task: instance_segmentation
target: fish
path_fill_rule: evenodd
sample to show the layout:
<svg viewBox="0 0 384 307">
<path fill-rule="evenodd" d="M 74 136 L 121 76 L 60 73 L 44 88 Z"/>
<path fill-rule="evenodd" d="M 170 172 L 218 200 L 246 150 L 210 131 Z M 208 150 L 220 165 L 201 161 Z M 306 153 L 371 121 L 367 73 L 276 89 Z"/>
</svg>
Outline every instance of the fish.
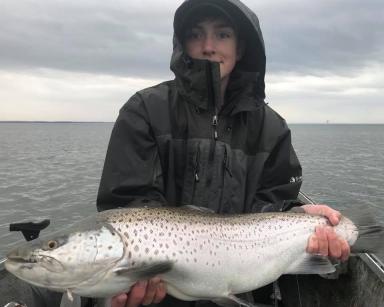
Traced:
<svg viewBox="0 0 384 307">
<path fill-rule="evenodd" d="M 231 214 L 218 214 L 190 207 L 154 207 L 147 205 L 143 207 L 136 207 L 113 209 L 97 213 L 62 231 L 23 244 L 8 253 L 4 268 L 19 278 L 33 285 L 67 293 L 67 297 L 71 302 L 74 295 L 85 297 L 108 299 L 122 292 L 127 292 L 136 282 L 158 276 L 164 281 L 168 294 L 185 301 L 210 300 L 220 306 L 259 306 L 239 298 L 237 294 L 251 291 L 275 281 L 283 274 L 327 274 L 335 271 L 335 267 L 328 258 L 319 255 L 307 254 L 306 248 L 309 237 L 314 233 L 316 227 L 322 225 L 330 225 L 325 217 L 298 212 Z M 359 212 L 352 220 L 343 215 L 338 225 L 333 227 L 336 233 L 347 241 L 354 252 L 374 252 L 382 247 L 383 226 L 371 217 Z"/>
</svg>

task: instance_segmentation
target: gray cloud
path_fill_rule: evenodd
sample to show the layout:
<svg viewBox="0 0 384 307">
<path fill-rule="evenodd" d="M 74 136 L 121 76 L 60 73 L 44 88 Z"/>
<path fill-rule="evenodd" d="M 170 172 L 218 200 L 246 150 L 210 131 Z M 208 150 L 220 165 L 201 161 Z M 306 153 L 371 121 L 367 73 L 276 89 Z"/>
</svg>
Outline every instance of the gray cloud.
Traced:
<svg viewBox="0 0 384 307">
<path fill-rule="evenodd" d="M 260 13 L 267 49 L 267 55 L 269 59 L 269 69 L 273 71 L 293 71 L 314 74 L 325 71 L 343 74 L 347 74 L 375 62 L 384 62 L 384 41 L 382 33 L 384 26 L 384 3 L 378 0 L 374 1 L 362 1 L 350 0 L 334 1 L 326 0 L 321 2 L 305 1 L 285 1 L 279 5 L 273 4 L 260 8 Z"/>
<path fill-rule="evenodd" d="M 46 1 L 43 6 L 37 1 L 25 1 L 21 3 L 12 1 L 6 1 L 0 13 L 2 31 L 0 35 L 1 54 L 0 65 L 3 69 L 44 67 L 63 70 L 123 75 L 156 77 L 168 70 L 168 64 L 171 51 L 171 25 L 170 12 L 160 7 L 144 10 L 142 5 L 135 5 L 126 1 L 114 6 L 101 1 L 88 2 L 62 1 Z"/>
<path fill-rule="evenodd" d="M 117 1 L 113 2 L 60 0 L 42 1 L 27 0 L 23 1 L 3 0 L 0 6 L 0 69 L 9 70 L 36 68 L 42 67 L 70 71 L 96 73 L 135 77 L 161 78 L 170 76 L 169 63 L 172 46 L 172 26 L 173 12 L 182 1 Z M 294 71 L 305 74 L 313 74 L 331 71 L 340 74 L 347 74 L 373 62 L 384 62 L 384 40 L 382 36 L 384 25 L 384 4 L 382 0 L 360 1 L 355 0 L 323 1 L 319 2 L 307 1 L 257 1 L 249 0 L 244 2 L 252 8 L 260 17 L 267 48 L 268 70 L 274 72 Z"/>
</svg>

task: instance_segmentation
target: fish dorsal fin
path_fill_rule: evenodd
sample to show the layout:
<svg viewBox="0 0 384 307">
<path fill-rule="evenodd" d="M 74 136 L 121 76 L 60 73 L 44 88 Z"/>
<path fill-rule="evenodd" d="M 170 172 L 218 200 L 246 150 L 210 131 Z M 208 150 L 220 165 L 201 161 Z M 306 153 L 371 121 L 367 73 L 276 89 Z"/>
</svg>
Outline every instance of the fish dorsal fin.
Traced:
<svg viewBox="0 0 384 307">
<path fill-rule="evenodd" d="M 67 289 L 67 292 L 63 294 L 62 299 L 60 305 L 60 307 L 81 307 L 81 298 L 79 295 L 75 294 L 74 295 L 70 289 Z"/>
<path fill-rule="evenodd" d="M 160 274 L 163 274 L 171 270 L 173 266 L 173 262 L 169 261 L 165 261 L 163 262 L 157 262 L 149 264 L 144 264 L 139 266 L 133 267 L 120 267 L 115 270 L 115 274 L 122 276 L 129 276 L 130 279 L 135 280 L 143 280 L 151 278 Z"/>
<path fill-rule="evenodd" d="M 204 207 L 197 206 L 193 205 L 183 205 L 181 208 L 192 210 L 198 211 L 204 213 L 215 213 L 215 211 L 211 209 Z"/>
<path fill-rule="evenodd" d="M 294 262 L 290 265 L 285 274 L 327 274 L 332 273 L 336 270 L 334 266 L 327 257 L 316 255 L 306 254 L 304 258 Z"/>
</svg>

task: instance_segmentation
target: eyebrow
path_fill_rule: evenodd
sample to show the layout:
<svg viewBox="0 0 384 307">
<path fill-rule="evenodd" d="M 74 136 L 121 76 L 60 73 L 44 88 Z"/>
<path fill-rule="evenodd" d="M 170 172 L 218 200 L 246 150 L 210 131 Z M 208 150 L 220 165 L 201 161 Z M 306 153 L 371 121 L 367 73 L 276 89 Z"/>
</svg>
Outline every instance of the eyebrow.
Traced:
<svg viewBox="0 0 384 307">
<path fill-rule="evenodd" d="M 220 24 L 218 24 L 214 25 L 214 28 L 229 28 L 233 30 L 234 30 L 232 26 L 228 24 L 224 23 Z M 192 29 L 196 28 L 200 29 L 203 29 L 203 27 L 198 24 L 195 25 L 190 28 Z"/>
</svg>

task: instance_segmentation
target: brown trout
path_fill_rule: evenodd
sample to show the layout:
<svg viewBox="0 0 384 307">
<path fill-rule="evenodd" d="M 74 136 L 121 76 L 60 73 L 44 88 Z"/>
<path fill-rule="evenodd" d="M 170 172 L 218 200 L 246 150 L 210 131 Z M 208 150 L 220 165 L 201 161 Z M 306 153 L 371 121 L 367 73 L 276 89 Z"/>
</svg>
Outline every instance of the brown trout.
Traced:
<svg viewBox="0 0 384 307">
<path fill-rule="evenodd" d="M 8 254 L 5 266 L 7 270 L 21 279 L 38 286 L 87 297 L 111 297 L 119 293 L 129 291 L 130 287 L 138 281 L 160 276 L 165 283 L 169 294 L 181 300 L 210 300 L 222 306 L 234 305 L 255 306 L 238 298 L 234 295 L 256 289 L 272 282 L 283 274 L 322 274 L 334 272 L 335 268 L 327 258 L 306 253 L 308 239 L 318 225 L 328 225 L 327 218 L 300 213 L 268 213 L 229 215 L 220 215 L 188 208 L 160 207 L 153 208 L 144 207 L 108 210 L 97 214 L 60 233 L 26 243 Z M 377 250 L 382 244 L 383 227 L 372 220 L 361 217 L 354 222 L 343 216 L 340 223 L 334 228 L 337 234 L 347 240 L 355 252 L 371 252 Z"/>
</svg>

